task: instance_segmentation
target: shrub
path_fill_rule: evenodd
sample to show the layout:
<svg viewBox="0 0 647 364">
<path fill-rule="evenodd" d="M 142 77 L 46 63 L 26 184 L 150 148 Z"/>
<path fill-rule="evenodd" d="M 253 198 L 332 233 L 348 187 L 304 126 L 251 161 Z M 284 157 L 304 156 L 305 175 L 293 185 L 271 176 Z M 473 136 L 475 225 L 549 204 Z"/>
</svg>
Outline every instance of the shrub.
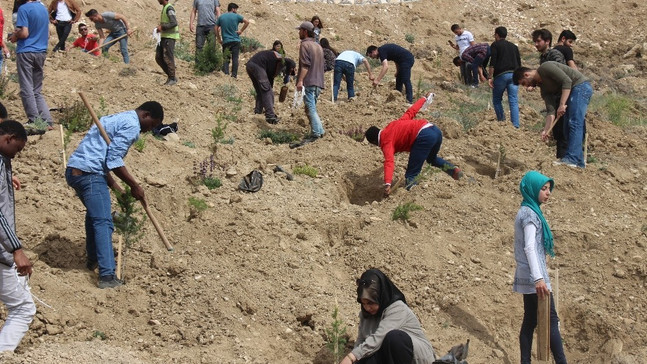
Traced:
<svg viewBox="0 0 647 364">
<path fill-rule="evenodd" d="M 256 51 L 256 50 L 264 48 L 264 46 L 256 39 L 243 36 L 239 38 L 241 41 L 240 48 L 243 53 Z"/>
<path fill-rule="evenodd" d="M 432 84 L 424 80 L 420 77 L 417 82 L 416 86 L 416 90 L 415 99 L 419 99 L 421 97 L 425 96 L 431 91 L 432 85 Z"/>
<path fill-rule="evenodd" d="M 207 38 L 204 46 L 201 51 L 197 52 L 194 65 L 194 70 L 197 75 L 206 75 L 222 68 L 223 62 L 223 55 L 219 47 L 216 46 L 215 36 L 212 32 Z"/>
<path fill-rule="evenodd" d="M 142 135 L 139 139 L 134 142 L 133 146 L 137 151 L 141 153 L 144 150 L 145 146 L 145 141 L 146 143 L 144 136 L 146 135 Z"/>
<path fill-rule="evenodd" d="M 71 106 L 62 108 L 62 113 L 60 119 L 60 124 L 65 128 L 64 139 L 64 145 L 67 145 L 71 134 L 77 132 L 85 132 L 91 127 L 93 122 L 89 112 L 85 106 L 81 101 L 76 101 Z"/>
<path fill-rule="evenodd" d="M 392 220 L 409 221 L 410 217 L 409 212 L 414 211 L 423 210 L 423 207 L 412 202 L 406 202 L 408 203 L 401 204 L 396 207 L 392 215 Z"/>
<path fill-rule="evenodd" d="M 202 212 L 208 209 L 208 205 L 206 204 L 205 200 L 198 198 L 193 197 L 189 197 L 188 201 L 189 211 L 189 215 L 188 219 L 189 221 L 201 215 Z"/>
<path fill-rule="evenodd" d="M 412 34 L 407 33 L 405 36 L 405 41 L 411 44 L 413 44 L 415 40 L 415 36 Z"/>
<path fill-rule="evenodd" d="M 113 215 L 113 223 L 116 230 L 123 236 L 126 247 L 130 247 L 134 243 L 140 240 L 144 234 L 142 230 L 142 227 L 145 220 L 145 215 L 141 215 L 141 208 L 139 208 L 137 202 L 133 196 L 132 197 L 130 186 L 124 185 L 124 193 L 115 192 L 120 212 Z M 142 217 L 137 217 L 139 215 Z"/>
<path fill-rule="evenodd" d="M 176 42 L 174 52 L 174 56 L 184 61 L 188 62 L 192 62 L 197 58 L 191 50 L 191 42 L 185 41 L 182 37 L 180 40 Z"/>
<path fill-rule="evenodd" d="M 268 129 L 266 130 L 262 130 L 259 136 L 260 139 L 269 138 L 273 144 L 284 144 L 293 142 L 299 140 L 299 136 L 296 134 L 288 131 L 282 130 L 272 130 Z"/>
<path fill-rule="evenodd" d="M 626 126 L 643 126 L 647 125 L 647 118 L 640 117 L 640 112 L 638 109 L 636 101 L 624 95 L 614 93 L 610 93 L 599 96 L 594 95 L 591 101 L 589 109 L 592 112 L 596 112 L 613 124 L 617 126 L 625 127 Z"/>
<path fill-rule="evenodd" d="M 338 307 L 336 306 L 332 314 L 333 322 L 331 323 L 331 327 L 326 329 L 327 342 L 326 345 L 334 357 L 334 363 L 339 363 L 344 353 L 344 348 L 348 340 L 346 336 L 346 326 L 343 325 L 343 321 L 339 318 L 338 311 Z"/>
<path fill-rule="evenodd" d="M 197 146 L 194 145 L 196 144 L 191 141 L 185 141 L 182 143 L 185 147 L 186 146 L 193 149 Z"/>
<path fill-rule="evenodd" d="M 293 169 L 293 173 L 296 174 L 306 175 L 313 178 L 317 176 L 318 172 L 319 171 L 315 168 L 306 164 L 302 166 L 298 166 Z"/>
<path fill-rule="evenodd" d="M 234 144 L 234 139 L 230 137 L 231 138 L 225 138 L 225 132 L 227 128 L 229 122 L 223 122 L 223 118 L 227 118 L 225 117 L 218 116 L 216 122 L 217 120 L 217 126 L 211 129 L 211 133 L 214 145 L 219 144 Z"/>
</svg>

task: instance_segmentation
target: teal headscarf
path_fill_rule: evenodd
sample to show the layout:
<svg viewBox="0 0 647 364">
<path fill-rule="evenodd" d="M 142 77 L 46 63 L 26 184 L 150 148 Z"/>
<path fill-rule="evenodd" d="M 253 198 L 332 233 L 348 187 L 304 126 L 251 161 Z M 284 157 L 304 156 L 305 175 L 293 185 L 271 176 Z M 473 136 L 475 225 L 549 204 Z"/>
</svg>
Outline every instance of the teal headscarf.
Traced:
<svg viewBox="0 0 647 364">
<path fill-rule="evenodd" d="M 545 219 L 539 205 L 538 197 L 541 189 L 547 182 L 550 182 L 550 191 L 552 192 L 554 185 L 553 179 L 545 176 L 539 172 L 534 170 L 526 173 L 520 183 L 520 191 L 523 197 L 523 200 L 520 206 L 526 206 L 533 210 L 537 214 L 541 221 L 543 230 L 543 238 L 545 251 L 553 257 L 555 256 L 554 249 L 553 235 L 548 224 Z"/>
</svg>

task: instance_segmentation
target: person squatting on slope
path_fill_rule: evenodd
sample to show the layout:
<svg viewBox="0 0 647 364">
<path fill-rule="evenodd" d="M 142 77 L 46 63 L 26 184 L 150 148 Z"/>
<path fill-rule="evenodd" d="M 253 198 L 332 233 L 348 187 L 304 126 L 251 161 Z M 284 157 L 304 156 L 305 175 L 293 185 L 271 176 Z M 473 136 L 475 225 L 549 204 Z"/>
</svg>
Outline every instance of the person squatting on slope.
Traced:
<svg viewBox="0 0 647 364">
<path fill-rule="evenodd" d="M 130 187 L 132 196 L 141 202 L 144 198 L 144 191 L 128 171 L 123 161 L 130 147 L 139 137 L 140 133 L 147 132 L 162 124 L 164 113 L 162 106 L 156 101 L 147 101 L 136 109 L 102 117 L 100 122 L 111 141 L 109 147 L 95 124 L 92 126 L 70 157 L 65 174 L 68 185 L 73 188 L 86 209 L 85 219 L 87 268 L 93 271 L 98 265 L 99 271 L 98 288 L 112 288 L 120 286 L 124 283 L 115 277 L 115 262 L 112 244 L 113 222 L 111 212 L 111 199 L 108 187 L 123 193 L 123 189 L 112 176 L 111 171 Z"/>
<path fill-rule="evenodd" d="M 361 304 L 360 319 L 357 338 L 353 350 L 339 364 L 431 364 L 435 359 L 435 354 L 432 346 L 422 330 L 420 322 L 415 314 L 407 304 L 404 294 L 396 287 L 384 273 L 377 269 L 369 269 L 363 273 L 357 281 L 357 302 Z"/>
<path fill-rule="evenodd" d="M 437 126 L 424 119 L 413 119 L 422 107 L 430 104 L 435 94 L 431 93 L 426 97 L 422 97 L 407 110 L 400 119 L 391 122 L 382 130 L 375 126 L 368 128 L 365 133 L 365 137 L 370 143 L 380 147 L 384 156 L 384 179 L 385 187 L 384 194 L 388 196 L 391 192 L 391 188 L 394 170 L 394 154 L 400 152 L 410 152 L 409 159 L 405 175 L 407 191 L 417 184 L 416 178 L 419 174 L 425 161 L 436 167 L 440 168 L 457 181 L 463 175 L 460 169 L 449 162 L 439 157 L 438 153 L 442 143 L 442 132 Z"/>
<path fill-rule="evenodd" d="M 16 234 L 15 221 L 15 204 L 14 189 L 20 190 L 21 185 L 19 180 L 12 175 L 11 161 L 24 147 L 27 141 L 26 129 L 18 122 L 11 120 L 0 122 L 0 300 L 5 304 L 7 311 L 4 324 L 0 332 L 0 351 L 14 351 L 28 330 L 36 312 L 36 308 L 28 286 L 28 279 L 32 272 L 32 264 L 25 254 L 21 243 Z"/>
<path fill-rule="evenodd" d="M 521 357 L 521 364 L 530 364 L 533 335 L 537 322 L 538 299 L 550 298 L 550 347 L 556 364 L 567 364 L 563 349 L 562 340 L 559 330 L 559 319 L 556 311 L 546 264 L 546 254 L 555 255 L 553 237 L 551 230 L 540 209 L 540 205 L 547 202 L 554 187 L 554 180 L 536 171 L 530 171 L 525 174 L 520 183 L 520 190 L 523 200 L 516 216 L 514 224 L 514 253 L 516 264 L 515 276 L 512 291 L 523 294 L 524 316 L 519 336 Z"/>
</svg>

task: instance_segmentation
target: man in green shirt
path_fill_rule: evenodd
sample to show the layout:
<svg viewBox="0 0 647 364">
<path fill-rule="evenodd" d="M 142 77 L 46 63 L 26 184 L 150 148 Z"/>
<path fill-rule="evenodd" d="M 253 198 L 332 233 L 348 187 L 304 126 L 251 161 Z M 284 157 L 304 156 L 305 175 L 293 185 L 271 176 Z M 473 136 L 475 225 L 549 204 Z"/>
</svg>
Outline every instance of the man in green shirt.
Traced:
<svg viewBox="0 0 647 364">
<path fill-rule="evenodd" d="M 518 67 L 513 74 L 513 84 L 528 87 L 534 87 L 539 86 L 541 90 L 541 95 L 546 105 L 547 112 L 545 126 L 541 133 L 542 140 L 546 141 L 554 125 L 554 121 L 564 115 L 564 122 L 567 126 L 568 136 L 568 145 L 566 152 L 562 158 L 554 162 L 555 165 L 564 164 L 573 167 L 585 168 L 585 162 L 583 156 L 582 144 L 586 128 L 585 119 L 586 113 L 593 91 L 588 78 L 581 73 L 563 64 L 552 61 L 542 63 L 538 69 L 532 69 L 525 67 Z"/>
<path fill-rule="evenodd" d="M 178 24 L 173 6 L 169 4 L 168 0 L 158 0 L 159 4 L 163 6 L 160 18 L 160 23 L 157 27 L 157 32 L 160 33 L 161 37 L 160 41 L 156 48 L 156 62 L 162 69 L 167 76 L 167 80 L 164 85 L 170 86 L 176 84 L 177 81 L 175 73 L 176 69 L 174 61 L 174 51 L 175 43 L 180 37 Z"/>
</svg>

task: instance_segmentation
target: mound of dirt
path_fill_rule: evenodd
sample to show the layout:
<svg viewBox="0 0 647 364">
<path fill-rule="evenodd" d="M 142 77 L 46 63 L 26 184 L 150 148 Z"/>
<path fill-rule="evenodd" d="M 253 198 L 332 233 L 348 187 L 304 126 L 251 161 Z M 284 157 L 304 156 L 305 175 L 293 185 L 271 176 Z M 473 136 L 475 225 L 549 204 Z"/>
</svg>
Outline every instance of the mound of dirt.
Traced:
<svg viewBox="0 0 647 364">
<path fill-rule="evenodd" d="M 143 150 L 131 149 L 125 163 L 145 189 L 150 206 L 176 250 L 168 253 L 150 223 L 145 223 L 145 237 L 125 251 L 125 286 L 110 291 L 96 288 L 96 274 L 85 269 L 84 208 L 64 180 L 61 138 L 57 130 L 33 137 L 12 165 L 24 188 L 16 193 L 17 230 L 34 264 L 31 292 L 40 299 L 37 316 L 16 354 L 0 354 L 2 363 L 120 362 L 127 363 L 330 363 L 325 333 L 336 305 L 352 341 L 356 336 L 358 307 L 353 280 L 369 267 L 380 267 L 401 288 L 439 354 L 471 338 L 469 363 L 511 363 L 519 361 L 518 334 L 523 311 L 521 297 L 510 292 L 514 272 L 513 221 L 521 200 L 517 185 L 525 172 L 534 168 L 555 179 L 556 189 L 544 212 L 555 234 L 557 256 L 549 265 L 559 276 L 559 313 L 568 360 L 578 363 L 642 363 L 647 353 L 646 307 L 647 133 L 644 127 L 617 127 L 595 112 L 588 113 L 589 150 L 594 162 L 583 171 L 552 165 L 555 149 L 539 140 L 542 104 L 538 93 L 521 91 L 521 130 L 495 120 L 493 109 L 481 106 L 491 97 L 487 88 L 467 89 L 457 84 L 457 69 L 450 63 L 456 52 L 447 45 L 451 23 L 461 23 L 481 42 L 491 42 L 494 27 L 506 25 L 510 40 L 518 44 L 525 64 L 536 65 L 538 57 L 529 37 L 533 29 L 546 26 L 556 35 L 565 27 L 578 34 L 575 56 L 584 73 L 593 80 L 597 94 L 625 93 L 639 102 L 631 114 L 643 118 L 647 81 L 643 55 L 625 59 L 620 57 L 645 39 L 645 6 L 637 2 L 614 0 L 592 5 L 573 0 L 553 1 L 522 0 L 439 3 L 425 0 L 401 5 L 344 6 L 324 3 L 241 1 L 239 13 L 253 21 L 244 34 L 269 47 L 275 39 L 282 39 L 289 57 L 297 58 L 298 37 L 295 25 L 317 13 L 325 26 L 323 33 L 338 51 L 391 42 L 407 45 L 405 35 L 415 36 L 411 49 L 418 55 L 413 71 L 414 92 L 435 91 L 434 105 L 422 115 L 440 126 L 445 136 L 440 155 L 461 167 L 467 176 L 458 182 L 434 169 L 426 170 L 423 182 L 410 192 L 400 189 L 390 198 L 382 198 L 382 155 L 378 148 L 348 136 L 371 125 L 383 126 L 406 111 L 405 97 L 394 92 L 393 64 L 381 86 L 372 92 L 366 73 L 356 74 L 357 99 L 332 104 L 330 86 L 323 91 L 318 106 L 327 134 L 323 139 L 295 150 L 259 137 L 262 130 L 287 131 L 301 135 L 310 129 L 303 109 L 291 109 L 291 99 L 276 105 L 281 123 L 268 126 L 262 116 L 253 114 L 252 86 L 243 69 L 249 53 L 242 54 L 238 81 L 220 74 L 194 76 L 191 63 L 178 59 L 178 85 L 162 87 L 166 78 L 154 61 L 154 43 L 148 34 L 158 22 L 160 7 L 156 2 L 84 0 L 83 9 L 113 10 L 125 15 L 140 30 L 130 41 L 131 65 L 125 66 L 114 46 L 108 59 L 73 51 L 47 57 L 44 95 L 52 108 L 72 105 L 82 90 L 102 114 L 132 109 L 150 99 L 164 104 L 167 123 L 178 122 L 178 137 L 162 141 L 145 134 Z M 223 185 L 213 190 L 190 183 L 199 164 L 214 155 L 213 174 Z M 265 184 L 257 194 L 237 191 L 240 179 L 255 168 L 262 172 Z M 9 82 L 4 102 L 13 118 L 24 119 L 16 82 Z M 175 3 L 185 43 L 193 43 L 188 28 L 191 2 Z M 408 201 L 424 207 L 405 222 L 391 220 L 395 207 Z M 235 115 L 226 125 L 225 137 L 234 143 L 214 145 L 211 132 L 226 115 Z M 291 174 L 298 165 L 315 167 L 316 177 L 295 173 L 293 181 L 274 169 L 278 164 Z M 187 203 L 190 197 L 204 200 L 209 208 L 196 214 Z M 402 178 L 408 155 L 396 157 L 396 175 Z M 65 149 L 68 156 L 84 135 L 74 134 Z M 506 153 L 496 178 L 496 167 L 500 152 Z M 6 20 L 11 3 L 1 0 Z"/>
</svg>

